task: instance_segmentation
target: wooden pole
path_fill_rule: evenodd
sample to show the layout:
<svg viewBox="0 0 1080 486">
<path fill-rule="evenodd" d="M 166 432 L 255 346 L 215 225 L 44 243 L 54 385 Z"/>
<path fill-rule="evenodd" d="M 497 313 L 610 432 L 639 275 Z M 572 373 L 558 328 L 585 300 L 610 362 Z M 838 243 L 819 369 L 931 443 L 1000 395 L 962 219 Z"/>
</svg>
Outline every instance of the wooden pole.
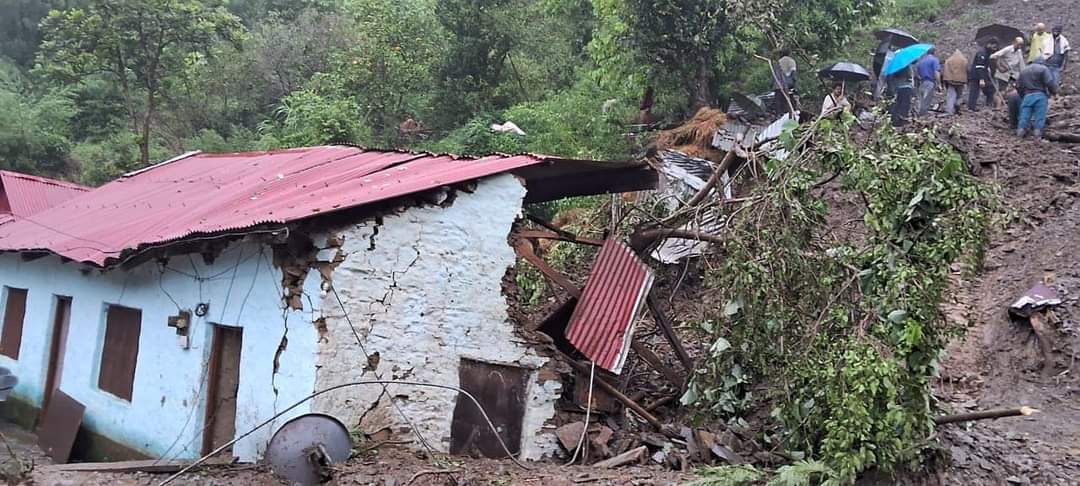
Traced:
<svg viewBox="0 0 1080 486">
<path fill-rule="evenodd" d="M 670 437 L 677 438 L 681 438 L 678 434 L 670 430 L 661 423 L 658 418 L 636 402 L 625 395 L 612 385 L 602 378 L 597 376 L 593 380 L 595 384 L 646 420 L 651 425 L 659 431 Z M 590 373 L 590 368 L 569 356 L 563 354 L 563 356 L 568 363 L 580 373 L 587 375 Z"/>
<path fill-rule="evenodd" d="M 1016 408 L 981 411 L 942 416 L 935 418 L 935 423 L 939 425 L 960 422 L 989 419 L 993 419 L 1017 416 L 1029 416 L 1035 413 L 1039 412 L 1039 410 L 1027 406 Z"/>
</svg>

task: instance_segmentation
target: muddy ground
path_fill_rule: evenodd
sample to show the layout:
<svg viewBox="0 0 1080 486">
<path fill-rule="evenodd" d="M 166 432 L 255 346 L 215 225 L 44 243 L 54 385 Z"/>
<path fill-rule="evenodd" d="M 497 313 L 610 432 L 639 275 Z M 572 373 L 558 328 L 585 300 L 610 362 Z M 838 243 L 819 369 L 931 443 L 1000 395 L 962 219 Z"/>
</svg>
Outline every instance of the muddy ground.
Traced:
<svg viewBox="0 0 1080 486">
<path fill-rule="evenodd" d="M 1042 411 L 1034 416 L 943 426 L 939 432 L 953 461 L 931 481 L 946 484 L 1080 484 L 1080 368 L 1074 359 L 1080 344 L 1080 145 L 1018 139 L 1009 133 L 1005 112 L 984 110 L 976 114 L 966 113 L 958 117 L 938 117 L 933 121 L 952 126 L 958 143 L 982 178 L 998 183 L 1014 217 L 1004 231 L 994 237 L 984 270 L 975 278 L 965 279 L 958 273 L 954 300 L 945 307 L 951 319 L 967 327 L 966 335 L 950 345 L 936 392 L 945 407 L 955 411 L 1030 406 Z M 932 23 L 920 27 L 933 34 L 943 58 L 959 47 L 970 56 L 974 49 L 970 36 L 977 26 L 996 22 L 1027 30 L 1037 21 L 1063 26 L 1075 39 L 1080 19 L 1080 7 L 1075 0 L 997 1 L 988 5 L 979 1 L 961 0 Z M 1050 351 L 1044 357 L 1030 324 L 1011 322 L 1006 311 L 1008 305 L 1039 281 L 1059 291 L 1065 303 L 1048 317 L 1050 330 L 1044 337 Z M 1080 124 L 1080 72 L 1074 65 L 1064 74 L 1063 97 L 1051 103 L 1051 132 L 1080 132 L 1070 125 Z"/>
</svg>

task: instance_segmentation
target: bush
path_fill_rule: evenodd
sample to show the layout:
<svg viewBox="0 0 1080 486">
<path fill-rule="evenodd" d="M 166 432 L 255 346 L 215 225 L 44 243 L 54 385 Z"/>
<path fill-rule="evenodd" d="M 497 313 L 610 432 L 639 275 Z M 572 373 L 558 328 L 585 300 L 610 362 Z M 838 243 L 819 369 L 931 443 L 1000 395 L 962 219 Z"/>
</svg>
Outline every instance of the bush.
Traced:
<svg viewBox="0 0 1080 486">
<path fill-rule="evenodd" d="M 971 269 L 981 261 L 999 203 L 995 191 L 970 175 L 959 155 L 930 131 L 897 135 L 889 126 L 878 129 L 862 147 L 848 139 L 849 122 L 824 121 L 813 128 L 784 136 L 793 154 L 783 161 L 771 160 L 765 166 L 767 181 L 756 187 L 750 201 L 734 215 L 723 250 L 724 260 L 707 275 L 708 285 L 729 301 L 702 327 L 715 341 L 684 398 L 708 417 L 731 419 L 746 413 L 751 406 L 771 407 L 783 446 L 823 462 L 830 480 L 849 485 L 866 469 L 892 470 L 904 463 L 917 463 L 933 432 L 933 399 L 929 384 L 948 339 L 959 330 L 948 327 L 939 307 L 948 284 L 950 264 L 964 261 Z M 842 181 L 841 190 L 864 200 L 862 232 L 841 233 L 825 224 L 829 208 L 817 187 L 832 174 Z M 769 396 L 750 396 L 748 391 L 768 382 Z"/>
</svg>

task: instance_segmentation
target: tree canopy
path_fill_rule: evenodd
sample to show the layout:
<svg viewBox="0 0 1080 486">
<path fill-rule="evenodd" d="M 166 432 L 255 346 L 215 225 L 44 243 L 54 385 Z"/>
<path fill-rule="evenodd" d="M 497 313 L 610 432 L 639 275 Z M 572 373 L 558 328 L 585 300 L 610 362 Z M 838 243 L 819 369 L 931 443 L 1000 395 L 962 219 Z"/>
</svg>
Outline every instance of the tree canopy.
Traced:
<svg viewBox="0 0 1080 486">
<path fill-rule="evenodd" d="M 677 121 L 699 105 L 721 105 L 733 81 L 746 90 L 767 89 L 766 65 L 754 57 L 789 54 L 809 64 L 838 54 L 858 25 L 878 14 L 885 0 L 705 0 L 411 0 L 395 2 L 372 0 L 0 0 L 0 63 L 20 81 L 0 86 L 0 100 L 19 111 L 1 115 L 8 127 L 40 127 L 33 132 L 13 130 L 0 134 L 7 148 L 6 166 L 94 183 L 187 150 L 249 150 L 334 142 L 467 153 L 510 149 L 599 158 L 632 158 L 633 143 L 623 135 L 646 86 L 655 87 L 660 117 Z M 527 136 L 495 134 L 485 127 L 510 120 L 523 127 Z"/>
</svg>

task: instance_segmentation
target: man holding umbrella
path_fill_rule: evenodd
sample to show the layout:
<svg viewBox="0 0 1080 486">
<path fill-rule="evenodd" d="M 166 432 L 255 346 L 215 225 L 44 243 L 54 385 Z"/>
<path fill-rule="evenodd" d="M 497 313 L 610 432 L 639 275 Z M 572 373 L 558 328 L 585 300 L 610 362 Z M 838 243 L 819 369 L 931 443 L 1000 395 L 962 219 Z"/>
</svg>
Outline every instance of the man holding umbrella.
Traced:
<svg viewBox="0 0 1080 486">
<path fill-rule="evenodd" d="M 995 68 L 990 59 L 990 54 L 996 51 L 998 47 L 998 40 L 992 37 L 987 40 L 985 45 L 978 50 L 974 56 L 970 70 L 968 74 L 969 87 L 968 110 L 977 113 L 980 90 L 985 96 L 989 106 L 995 98 L 996 90 L 994 79 Z"/>
<path fill-rule="evenodd" d="M 912 65 L 930 51 L 934 46 L 927 44 L 916 44 L 897 51 L 892 60 L 888 62 L 884 71 L 884 75 L 894 82 L 896 87 L 896 98 L 892 107 L 892 124 L 897 127 L 906 125 L 908 116 L 910 115 L 911 101 L 914 86 Z"/>
</svg>

